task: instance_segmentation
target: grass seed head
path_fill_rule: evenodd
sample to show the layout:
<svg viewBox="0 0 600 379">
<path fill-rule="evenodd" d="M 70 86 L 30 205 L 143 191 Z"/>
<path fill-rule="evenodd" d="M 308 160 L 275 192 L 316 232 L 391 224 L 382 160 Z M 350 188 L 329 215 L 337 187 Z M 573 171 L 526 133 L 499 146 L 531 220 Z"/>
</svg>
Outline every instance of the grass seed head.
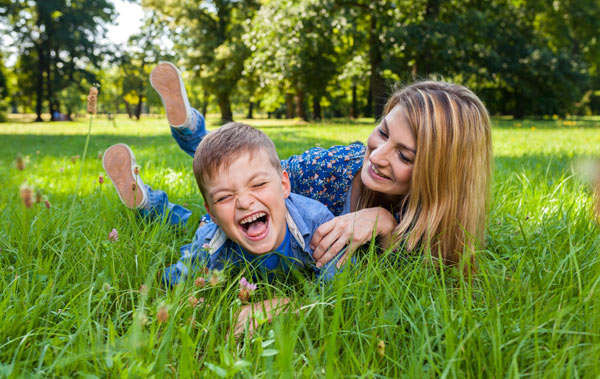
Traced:
<svg viewBox="0 0 600 379">
<path fill-rule="evenodd" d="M 169 316 L 168 311 L 165 305 L 161 305 L 158 310 L 156 315 L 157 321 L 158 319 L 159 323 L 166 323 L 168 320 Z"/>
<path fill-rule="evenodd" d="M 48 201 L 50 200 L 45 199 L 47 200 L 44 200 L 45 207 L 48 209 L 50 209 L 51 205 L 52 204 Z"/>
<path fill-rule="evenodd" d="M 26 167 L 25 159 L 23 158 L 22 154 L 18 153 L 16 159 L 16 168 L 21 171 L 23 171 Z"/>
<path fill-rule="evenodd" d="M 98 180 L 99 184 L 103 185 L 102 184 L 104 183 L 104 179 L 103 175 L 99 175 Z"/>
<path fill-rule="evenodd" d="M 33 190 L 30 186 L 26 185 L 22 185 L 20 188 L 20 195 L 24 204 L 27 208 L 31 208 L 31 207 L 33 203 Z"/>
<path fill-rule="evenodd" d="M 383 340 L 379 340 L 377 344 L 377 353 L 381 356 L 383 357 L 385 354 L 385 343 Z"/>
<path fill-rule="evenodd" d="M 90 91 L 88 96 L 87 99 L 87 109 L 89 114 L 96 114 L 97 108 L 97 100 L 98 90 L 97 88 L 92 86 L 91 88 L 90 86 Z"/>
</svg>

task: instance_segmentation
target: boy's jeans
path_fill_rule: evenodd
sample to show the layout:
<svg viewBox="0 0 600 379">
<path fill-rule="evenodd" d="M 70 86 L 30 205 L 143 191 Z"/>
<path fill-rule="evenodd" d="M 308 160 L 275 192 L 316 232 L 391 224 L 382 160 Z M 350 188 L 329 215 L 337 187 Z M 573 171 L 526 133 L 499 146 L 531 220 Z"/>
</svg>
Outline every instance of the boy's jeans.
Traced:
<svg viewBox="0 0 600 379">
<path fill-rule="evenodd" d="M 148 195 L 148 209 L 140 209 L 140 213 L 144 217 L 160 218 L 165 217 L 170 225 L 177 226 L 185 226 L 192 212 L 182 206 L 169 202 L 168 197 L 164 191 L 158 190 L 154 190 L 146 184 Z M 197 110 L 192 108 L 192 112 L 196 118 L 196 129 L 192 132 L 183 133 L 171 126 L 171 133 L 182 150 L 193 157 L 197 146 L 208 132 L 206 129 L 204 117 Z"/>
</svg>

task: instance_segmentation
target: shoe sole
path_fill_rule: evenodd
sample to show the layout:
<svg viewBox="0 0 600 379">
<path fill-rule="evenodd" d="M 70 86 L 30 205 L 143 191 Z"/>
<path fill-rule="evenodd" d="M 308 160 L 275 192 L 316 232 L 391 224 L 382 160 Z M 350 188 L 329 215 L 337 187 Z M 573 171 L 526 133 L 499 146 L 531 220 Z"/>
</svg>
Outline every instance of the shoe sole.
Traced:
<svg viewBox="0 0 600 379">
<path fill-rule="evenodd" d="M 135 176 L 133 171 L 136 163 L 133 153 L 127 145 L 123 144 L 117 144 L 108 148 L 104 154 L 103 159 L 103 165 L 104 169 L 114 185 L 121 200 L 127 207 L 132 209 L 137 208 L 145 201 L 145 193 L 142 188 L 143 183 L 139 177 L 139 175 Z M 135 191 L 131 189 L 133 183 L 136 183 Z"/>
<path fill-rule="evenodd" d="M 185 89 L 179 72 L 175 66 L 168 62 L 164 62 L 158 64 L 152 71 L 150 75 L 150 82 L 152 86 L 159 94 L 166 110 L 167 119 L 170 125 L 174 127 L 178 127 L 183 125 L 187 122 L 188 113 L 186 105 Z"/>
</svg>

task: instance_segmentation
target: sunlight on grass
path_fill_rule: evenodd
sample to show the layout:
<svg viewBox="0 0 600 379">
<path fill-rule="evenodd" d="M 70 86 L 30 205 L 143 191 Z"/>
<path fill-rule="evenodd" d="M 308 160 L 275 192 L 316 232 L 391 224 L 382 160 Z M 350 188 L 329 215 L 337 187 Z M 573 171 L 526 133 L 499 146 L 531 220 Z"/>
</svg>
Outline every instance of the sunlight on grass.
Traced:
<svg viewBox="0 0 600 379">
<path fill-rule="evenodd" d="M 204 208 L 191 171 L 191 158 L 180 151 L 172 139 L 163 118 L 149 118 L 138 122 L 119 117 L 115 122 L 101 118 L 94 121 L 87 161 L 80 161 L 87 130 L 87 122 L 25 123 L 15 121 L 0 125 L 0 259 L 1 271 L 0 376 L 72 376 L 76 374 L 102 376 L 263 376 L 406 376 L 497 377 L 527 375 L 532 377 L 597 376 L 600 347 L 600 285 L 600 231 L 594 219 L 591 185 L 574 171 L 577 161 L 600 155 L 600 119 L 557 120 L 517 120 L 495 119 L 493 132 L 495 163 L 493 198 L 487 230 L 488 247 L 480 253 L 478 276 L 469 282 L 453 269 L 433 270 L 420 259 L 379 253 L 374 246 L 364 247 L 357 265 L 341 274 L 331 286 L 320 287 L 301 274 L 273 283 L 259 282 L 254 300 L 286 295 L 300 312 L 281 315 L 272 324 L 264 322 L 255 334 L 236 341 L 228 332 L 241 305 L 235 292 L 242 273 L 230 272 L 218 286 L 196 286 L 193 279 L 173 289 L 165 289 L 158 278 L 164 268 L 178 259 L 179 247 L 190 241 Z M 98 177 L 104 174 L 99 157 L 107 147 L 120 141 L 132 146 L 146 184 L 165 190 L 174 203 L 184 204 L 195 212 L 187 230 L 172 230 L 160 220 L 143 221 L 121 204 L 109 180 L 100 185 Z M 274 140 L 283 159 L 311 147 L 365 141 L 375 124 L 369 120 L 306 123 L 295 120 L 245 120 L 261 128 Z M 24 182 L 40 193 L 42 201 L 27 209 L 21 200 L 19 191 Z M 71 227 L 66 234 L 69 206 L 76 195 Z M 81 164 L 84 168 L 79 193 L 73 193 Z M 25 170 L 16 169 L 18 153 L 24 156 Z M 118 230 L 118 241 L 108 239 L 112 228 Z M 216 128 L 216 118 L 209 118 L 210 129 Z"/>
</svg>

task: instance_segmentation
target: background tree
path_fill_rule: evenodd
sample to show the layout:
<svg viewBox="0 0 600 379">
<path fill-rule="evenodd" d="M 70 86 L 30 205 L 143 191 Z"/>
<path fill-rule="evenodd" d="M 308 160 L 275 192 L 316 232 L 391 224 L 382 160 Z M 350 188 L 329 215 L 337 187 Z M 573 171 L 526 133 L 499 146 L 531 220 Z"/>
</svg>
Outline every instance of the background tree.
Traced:
<svg viewBox="0 0 600 379">
<path fill-rule="evenodd" d="M 259 7 L 259 2 L 255 0 L 223 0 L 179 2 L 181 1 L 145 0 L 141 4 L 157 11 L 171 26 L 172 36 L 177 48 L 184 50 L 188 53 L 184 60 L 184 66 L 200 77 L 202 86 L 215 97 L 221 112 L 221 118 L 223 122 L 232 121 L 231 95 L 241 77 L 244 66 L 244 62 L 251 52 L 242 40 L 244 29 L 243 25 L 253 18 L 254 13 Z"/>
<path fill-rule="evenodd" d="M 159 19 L 154 12 L 146 12 L 141 32 L 133 35 L 128 39 L 127 46 L 121 54 L 117 55 L 115 62 L 119 66 L 121 97 L 129 117 L 139 120 L 142 112 L 144 102 L 150 97 L 154 106 L 161 101 L 153 89 L 149 87 L 149 75 L 153 67 L 161 60 L 170 61 L 174 60 L 174 55 L 162 40 L 165 35 L 166 24 Z"/>
<path fill-rule="evenodd" d="M 295 114 L 302 119 L 308 119 L 305 109 L 306 98 L 310 96 L 312 100 L 313 118 L 321 118 L 321 99 L 329 82 L 337 72 L 335 42 L 337 36 L 335 30 L 335 17 L 333 13 L 334 1 L 296 0 L 265 2 L 253 22 L 254 27 L 248 39 L 251 48 L 254 52 L 252 65 L 261 64 L 264 76 L 268 85 L 280 88 L 287 98 L 288 118 L 292 112 L 288 109 L 292 106 L 290 100 L 292 95 L 295 100 Z"/>
<path fill-rule="evenodd" d="M 27 78 L 32 84 L 28 88 L 34 92 L 24 94 L 35 96 L 37 121 L 41 121 L 41 115 L 44 102 L 47 106 L 53 121 L 55 112 L 60 111 L 60 94 L 62 89 L 74 84 L 81 87 L 82 92 L 91 83 L 95 82 L 95 75 L 88 67 L 99 68 L 103 57 L 108 50 L 98 42 L 105 32 L 104 24 L 112 20 L 114 9 L 112 3 L 107 0 L 15 0 L 8 4 L 1 13 L 11 26 L 13 39 L 22 59 L 17 69 L 23 70 L 21 77 Z"/>
</svg>

